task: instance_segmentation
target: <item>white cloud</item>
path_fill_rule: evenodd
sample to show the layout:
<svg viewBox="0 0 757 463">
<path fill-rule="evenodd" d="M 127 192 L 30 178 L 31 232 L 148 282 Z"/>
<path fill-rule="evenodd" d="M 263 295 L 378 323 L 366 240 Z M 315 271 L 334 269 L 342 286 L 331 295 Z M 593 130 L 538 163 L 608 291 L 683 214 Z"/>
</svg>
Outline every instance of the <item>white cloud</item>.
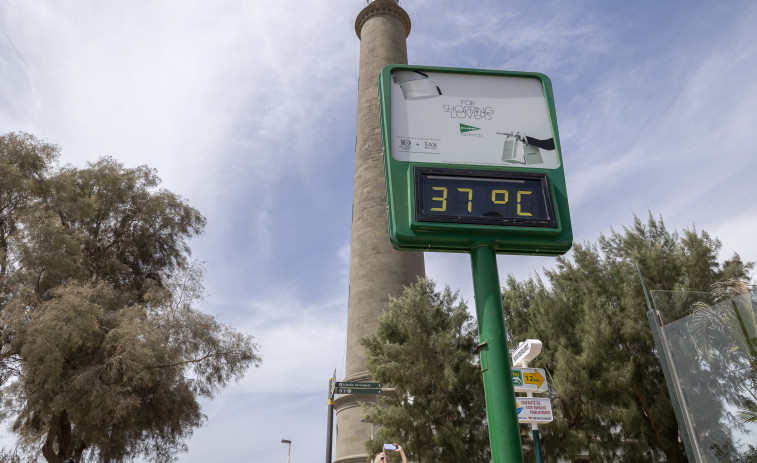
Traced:
<svg viewBox="0 0 757 463">
<path fill-rule="evenodd" d="M 573 80 L 600 56 L 608 52 L 612 46 L 612 35 L 606 31 L 601 19 L 574 2 L 568 5 L 555 2 L 548 5 L 522 1 L 505 5 L 495 2 L 471 4 L 460 2 L 441 5 L 437 2 L 412 2 L 405 6 L 415 22 L 413 31 L 408 45 L 411 50 L 419 49 L 409 55 L 412 64 L 419 51 L 423 56 L 433 56 L 437 61 L 435 65 L 538 71 L 550 74 L 559 72 L 562 80 Z M 425 62 L 417 64 L 432 64 Z"/>
<path fill-rule="evenodd" d="M 208 416 L 207 426 L 196 431 L 190 442 L 190 454 L 180 456 L 180 461 L 188 463 L 215 461 L 219 460 L 241 462 L 256 459 L 263 461 L 286 461 L 288 446 L 281 443 L 281 439 L 292 440 L 291 461 L 300 461 L 323 458 L 325 452 L 324 443 L 326 435 L 326 381 L 320 390 L 306 394 L 298 394 L 284 384 L 276 393 L 248 393 L 233 387 L 219 399 L 205 405 Z"/>
<path fill-rule="evenodd" d="M 297 300 L 284 288 L 279 288 L 278 296 L 265 300 L 252 301 L 251 317 L 243 324 L 238 326 L 245 331 L 254 334 L 264 360 L 263 365 L 246 377 L 242 384 L 246 391 L 258 393 L 273 393 L 285 388 L 294 393 L 306 392 L 325 388 L 333 371 L 343 372 L 344 352 L 346 341 L 346 299 L 337 299 L 307 304 Z"/>
<path fill-rule="evenodd" d="M 257 393 L 270 393 L 279 391 L 285 388 L 293 393 L 302 393 L 327 388 L 328 380 L 336 369 L 339 378 L 343 377 L 344 352 L 346 340 L 346 320 L 332 320 L 310 317 L 303 320 L 270 329 L 256 331 L 256 337 L 260 344 L 264 362 L 262 366 L 247 376 L 243 383 L 247 391 Z"/>
</svg>

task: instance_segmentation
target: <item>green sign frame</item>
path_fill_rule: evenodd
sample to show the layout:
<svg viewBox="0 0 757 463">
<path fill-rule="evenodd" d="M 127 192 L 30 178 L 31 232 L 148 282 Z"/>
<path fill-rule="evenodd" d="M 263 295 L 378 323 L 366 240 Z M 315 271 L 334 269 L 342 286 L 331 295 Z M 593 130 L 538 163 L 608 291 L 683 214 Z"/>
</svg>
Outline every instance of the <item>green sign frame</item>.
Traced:
<svg viewBox="0 0 757 463">
<path fill-rule="evenodd" d="M 497 253 L 553 256 L 565 254 L 571 247 L 573 238 L 551 80 L 542 73 L 449 68 L 392 64 L 382 68 L 378 83 L 390 237 L 393 246 L 400 250 L 467 252 L 480 245 L 491 246 Z"/>
</svg>

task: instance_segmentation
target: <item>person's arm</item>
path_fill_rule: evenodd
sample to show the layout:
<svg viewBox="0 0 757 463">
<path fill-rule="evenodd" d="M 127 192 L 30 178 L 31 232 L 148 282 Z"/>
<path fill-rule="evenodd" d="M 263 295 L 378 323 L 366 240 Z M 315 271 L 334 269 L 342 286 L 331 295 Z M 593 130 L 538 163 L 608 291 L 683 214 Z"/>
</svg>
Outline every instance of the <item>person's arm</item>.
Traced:
<svg viewBox="0 0 757 463">
<path fill-rule="evenodd" d="M 399 452 L 402 459 L 402 463 L 408 463 L 407 457 L 406 456 L 401 446 L 395 443 L 394 445 L 397 447 L 396 452 Z"/>
</svg>

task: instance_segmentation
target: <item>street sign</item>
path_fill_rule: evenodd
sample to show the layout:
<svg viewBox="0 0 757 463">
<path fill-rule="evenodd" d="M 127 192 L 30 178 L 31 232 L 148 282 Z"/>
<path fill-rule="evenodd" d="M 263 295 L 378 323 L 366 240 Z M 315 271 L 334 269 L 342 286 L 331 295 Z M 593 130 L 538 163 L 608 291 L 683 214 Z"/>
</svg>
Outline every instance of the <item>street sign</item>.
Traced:
<svg viewBox="0 0 757 463">
<path fill-rule="evenodd" d="M 548 392 L 548 384 L 545 378 L 546 377 L 545 370 L 536 368 L 512 368 L 512 379 L 515 392 Z"/>
<path fill-rule="evenodd" d="M 542 347 L 542 343 L 540 340 L 532 339 L 528 339 L 520 344 L 515 350 L 512 355 L 512 366 L 521 366 L 525 365 L 540 354 Z"/>
<path fill-rule="evenodd" d="M 376 388 L 337 388 L 336 393 L 339 394 L 382 394 L 382 389 Z"/>
<path fill-rule="evenodd" d="M 468 252 L 480 245 L 490 246 L 498 253 L 514 254 L 561 255 L 571 248 L 572 232 L 562 159 L 550 79 L 538 73 L 478 70 L 401 65 L 387 65 L 379 76 L 379 89 L 389 221 L 390 240 L 396 249 L 450 252 Z"/>
<path fill-rule="evenodd" d="M 551 406 L 550 399 L 546 398 L 524 397 L 516 397 L 516 409 L 518 416 L 518 421 L 521 423 L 547 423 L 553 421 L 553 416 Z"/>
<path fill-rule="evenodd" d="M 337 382 L 336 385 L 337 388 L 368 388 L 379 389 L 383 387 L 383 383 L 369 382 Z"/>
</svg>

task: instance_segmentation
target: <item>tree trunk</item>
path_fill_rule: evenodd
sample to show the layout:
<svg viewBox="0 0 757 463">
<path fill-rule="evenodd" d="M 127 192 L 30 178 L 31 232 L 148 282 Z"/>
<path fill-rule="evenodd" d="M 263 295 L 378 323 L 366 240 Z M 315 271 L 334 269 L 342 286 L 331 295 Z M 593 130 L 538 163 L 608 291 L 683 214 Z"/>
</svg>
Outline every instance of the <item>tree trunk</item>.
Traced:
<svg viewBox="0 0 757 463">
<path fill-rule="evenodd" d="M 639 387 L 635 382 L 631 381 L 630 383 L 636 397 L 643 411 L 644 416 L 646 417 L 652 429 L 658 445 L 665 455 L 668 462 L 672 462 L 687 461 L 681 459 L 680 449 L 677 446 L 674 448 L 667 444 L 671 442 L 675 442 L 675 440 L 663 440 L 660 430 L 644 397 Z"/>
<path fill-rule="evenodd" d="M 51 416 L 49 428 L 45 442 L 42 448 L 42 454 L 48 463 L 61 463 L 72 456 L 73 450 L 73 444 L 71 428 L 71 424 L 67 417 L 66 410 L 59 413 L 55 413 Z"/>
<path fill-rule="evenodd" d="M 568 427 L 571 429 L 575 428 L 577 419 L 575 415 L 571 411 L 566 400 L 560 395 L 558 395 L 558 399 L 561 404 L 566 418 L 568 422 Z"/>
</svg>

